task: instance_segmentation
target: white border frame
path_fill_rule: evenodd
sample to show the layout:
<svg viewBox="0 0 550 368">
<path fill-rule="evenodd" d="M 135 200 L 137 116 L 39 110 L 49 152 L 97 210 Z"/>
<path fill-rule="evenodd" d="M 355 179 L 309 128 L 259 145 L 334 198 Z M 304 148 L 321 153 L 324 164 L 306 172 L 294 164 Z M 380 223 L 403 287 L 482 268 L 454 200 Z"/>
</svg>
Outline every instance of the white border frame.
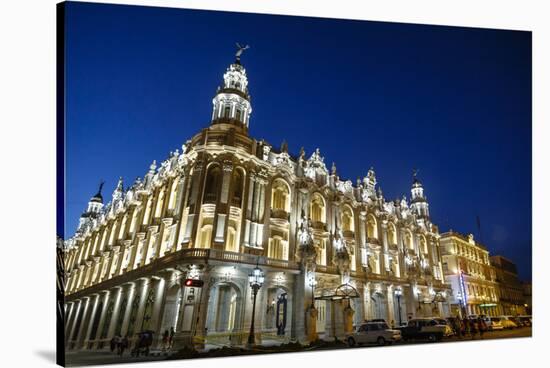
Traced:
<svg viewBox="0 0 550 368">
<path fill-rule="evenodd" d="M 0 62 L 1 120 L 2 128 L 0 149 L 2 154 L 0 189 L 3 195 L 1 216 L 2 224 L 2 278 L 4 287 L 1 308 L 4 335 L 2 361 L 7 366 L 44 366 L 53 364 L 55 353 L 54 239 L 55 235 L 55 0 L 2 2 L 0 14 L 1 53 Z M 213 367 L 220 364 L 256 364 L 265 367 L 303 365 L 324 367 L 345 363 L 392 366 L 399 365 L 426 367 L 438 364 L 442 367 L 487 366 L 525 366 L 547 357 L 548 315 L 543 308 L 548 302 L 548 288 L 543 271 L 550 252 L 544 234 L 546 208 L 550 208 L 550 198 L 544 190 L 550 187 L 547 162 L 549 133 L 549 100 L 550 30 L 543 1 L 472 0 L 452 1 L 421 0 L 411 1 L 313 1 L 272 0 L 254 1 L 190 0 L 152 1 L 101 1 L 111 3 L 145 5 L 356 19 L 523 30 L 533 30 L 533 267 L 535 323 L 533 338 L 464 343 L 412 345 L 392 348 L 340 350 L 310 353 L 271 355 L 158 363 L 140 363 L 139 367 L 170 367 L 174 366 Z"/>
</svg>

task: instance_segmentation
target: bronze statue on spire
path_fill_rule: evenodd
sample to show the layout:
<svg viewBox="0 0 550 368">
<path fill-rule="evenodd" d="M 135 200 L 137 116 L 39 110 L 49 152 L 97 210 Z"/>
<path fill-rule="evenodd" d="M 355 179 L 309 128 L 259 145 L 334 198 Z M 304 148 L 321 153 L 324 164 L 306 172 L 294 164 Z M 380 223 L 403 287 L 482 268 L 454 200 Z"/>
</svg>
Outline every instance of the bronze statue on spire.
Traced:
<svg viewBox="0 0 550 368">
<path fill-rule="evenodd" d="M 240 62 L 240 58 L 242 54 L 245 50 L 249 49 L 250 47 L 251 46 L 247 45 L 242 46 L 241 44 L 237 43 L 236 42 L 237 50 L 235 55 L 237 63 L 238 62 Z"/>
</svg>

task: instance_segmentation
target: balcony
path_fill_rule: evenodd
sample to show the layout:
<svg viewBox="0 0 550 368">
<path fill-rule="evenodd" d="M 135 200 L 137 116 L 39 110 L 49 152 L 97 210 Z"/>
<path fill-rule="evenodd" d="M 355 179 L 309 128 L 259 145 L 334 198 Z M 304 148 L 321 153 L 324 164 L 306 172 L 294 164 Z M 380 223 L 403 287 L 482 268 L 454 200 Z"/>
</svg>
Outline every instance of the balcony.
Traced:
<svg viewBox="0 0 550 368">
<path fill-rule="evenodd" d="M 311 225 L 313 229 L 319 230 L 326 231 L 326 224 L 320 221 L 312 221 Z"/>
<path fill-rule="evenodd" d="M 348 239 L 352 239 L 356 236 L 355 235 L 354 231 L 348 230 L 344 230 L 343 232 L 343 236 Z"/>
<path fill-rule="evenodd" d="M 270 214 L 271 218 L 281 219 L 284 220 L 289 221 L 290 219 L 290 213 L 289 213 L 282 209 L 271 209 L 271 213 Z"/>
<path fill-rule="evenodd" d="M 217 198 L 216 194 L 212 193 L 206 193 L 204 197 L 204 203 L 215 204 L 217 200 Z"/>
<path fill-rule="evenodd" d="M 285 260 L 275 259 L 264 257 L 259 257 L 255 255 L 214 249 L 209 249 L 194 248 L 190 249 L 184 249 L 178 253 L 178 259 L 206 259 L 226 262 L 235 263 L 240 263 L 254 265 L 262 265 L 280 268 L 299 269 L 298 264 L 294 262 Z"/>
</svg>

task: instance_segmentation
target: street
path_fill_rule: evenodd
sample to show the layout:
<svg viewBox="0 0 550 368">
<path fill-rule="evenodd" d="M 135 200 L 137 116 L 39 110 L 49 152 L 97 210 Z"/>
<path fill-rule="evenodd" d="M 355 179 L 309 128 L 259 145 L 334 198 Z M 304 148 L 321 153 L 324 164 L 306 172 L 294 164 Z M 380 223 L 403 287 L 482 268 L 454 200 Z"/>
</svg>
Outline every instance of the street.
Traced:
<svg viewBox="0 0 550 368">
<path fill-rule="evenodd" d="M 532 327 L 522 327 L 524 328 L 519 328 L 511 330 L 506 330 L 494 331 L 486 332 L 483 337 L 483 340 L 494 339 L 509 338 L 528 337 L 532 336 Z M 468 337 L 464 337 L 460 339 L 456 337 L 449 337 L 451 338 L 444 339 L 443 342 L 460 341 L 471 341 L 472 339 Z M 481 340 L 480 335 L 476 335 L 474 340 Z"/>
<path fill-rule="evenodd" d="M 113 353 L 102 351 L 81 351 L 77 352 L 66 352 L 66 366 L 78 366 L 99 364 L 128 363 L 146 361 L 158 361 L 168 359 L 174 352 L 166 354 L 154 351 L 152 356 L 135 358 L 130 356 L 129 352 L 120 357 Z M 532 328 L 527 327 L 517 329 L 486 332 L 482 340 L 478 334 L 474 339 L 467 337 L 458 338 L 453 336 L 444 339 L 440 342 L 476 341 L 507 338 L 532 337 Z M 257 347 L 255 352 L 245 350 L 241 348 L 222 348 L 223 352 L 214 353 L 215 349 L 198 353 L 195 357 L 224 356 L 231 356 L 243 354 L 266 353 L 278 352 L 277 348 L 271 346 L 269 350 L 265 350 Z M 289 350 L 281 348 L 280 352 L 301 351 L 324 350 L 348 348 L 343 342 L 338 343 L 329 342 L 313 347 L 304 346 L 303 348 Z M 428 343 L 427 341 L 402 341 L 395 346 L 413 344 Z"/>
</svg>

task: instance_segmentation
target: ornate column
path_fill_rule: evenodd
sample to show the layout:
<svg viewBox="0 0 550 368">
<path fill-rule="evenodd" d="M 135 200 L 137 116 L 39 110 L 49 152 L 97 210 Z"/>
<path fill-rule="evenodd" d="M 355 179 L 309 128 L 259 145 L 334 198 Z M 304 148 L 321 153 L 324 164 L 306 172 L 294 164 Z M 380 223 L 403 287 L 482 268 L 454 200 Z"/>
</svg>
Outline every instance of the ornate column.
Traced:
<svg viewBox="0 0 550 368">
<path fill-rule="evenodd" d="M 80 327 L 78 329 L 75 341 L 75 349 L 79 349 L 82 347 L 81 345 L 83 341 L 87 325 L 88 318 L 90 307 L 90 297 L 84 297 L 85 303 L 84 307 L 81 321 L 78 327 Z"/>
<path fill-rule="evenodd" d="M 123 321 L 121 329 L 121 335 L 126 336 L 128 331 L 130 315 L 136 292 L 135 291 L 135 285 L 133 282 L 122 286 L 126 290 L 122 291 L 127 295 L 127 302 L 126 309 L 121 311 L 120 313 L 124 313 Z M 129 335 L 128 338 L 132 338 Z"/>
<path fill-rule="evenodd" d="M 183 239 L 183 244 L 188 244 L 191 240 L 192 235 L 196 232 L 196 228 L 198 225 L 196 224 L 195 217 L 199 214 L 200 208 L 200 199 L 201 187 L 203 182 L 204 174 L 204 163 L 201 159 L 197 159 L 194 168 L 192 176 L 190 179 L 191 186 L 188 203 L 189 203 L 189 212 L 185 229 Z"/>
<path fill-rule="evenodd" d="M 151 319 L 151 330 L 155 331 L 154 337 L 154 341 L 152 346 L 159 346 L 162 341 L 162 337 L 163 331 L 161 331 L 162 313 L 164 309 L 164 305 L 167 288 L 169 284 L 170 278 L 170 274 L 163 272 L 161 277 L 153 276 L 154 281 L 154 285 L 151 286 L 155 288 L 154 293 L 155 297 Z"/>
<path fill-rule="evenodd" d="M 259 206 L 259 210 L 258 223 L 256 239 L 256 246 L 261 247 L 265 247 L 265 244 L 263 244 L 264 223 L 265 215 L 265 201 L 266 203 L 265 196 L 266 188 L 268 181 L 265 175 L 259 178 L 260 187 Z"/>
<path fill-rule="evenodd" d="M 244 240 L 243 242 L 246 247 L 251 245 L 251 240 L 252 227 L 251 222 L 252 224 L 254 214 L 253 213 L 255 192 L 256 182 L 255 184 L 256 175 L 251 170 L 249 173 L 248 198 L 246 204 L 245 226 L 244 233 Z"/>
<path fill-rule="evenodd" d="M 387 231 L 387 220 L 383 219 L 381 223 L 382 234 L 383 252 L 383 267 L 381 267 L 381 274 L 388 274 L 389 272 L 389 255 Z"/>
<path fill-rule="evenodd" d="M 115 331 L 118 318 L 120 311 L 120 305 L 122 297 L 122 287 L 119 286 L 114 288 L 116 290 L 113 297 L 115 298 L 113 312 L 110 321 L 107 338 L 109 339 L 113 337 L 115 335 Z"/>
<path fill-rule="evenodd" d="M 70 340 L 71 342 L 72 338 L 72 337 L 75 333 L 75 328 L 76 322 L 81 312 L 80 308 L 82 307 L 82 301 L 78 300 L 80 301 L 74 301 L 73 304 L 73 311 L 74 309 L 73 315 L 67 329 L 68 333 L 65 337 L 65 345 L 67 346 Z"/>
<path fill-rule="evenodd" d="M 65 343 L 66 345 L 67 336 L 69 327 L 74 314 L 74 310 L 75 304 L 72 302 L 70 302 L 65 304 L 66 309 L 65 316 L 64 335 L 65 333 L 64 339 L 65 337 Z"/>
<path fill-rule="evenodd" d="M 99 348 L 100 342 L 101 332 L 103 329 L 104 321 L 105 323 L 106 312 L 108 308 L 108 303 L 110 294 L 109 290 L 105 292 L 104 291 L 102 296 L 100 292 L 100 298 L 102 297 L 103 299 L 103 305 L 102 309 L 97 312 L 101 313 L 101 315 L 95 339 L 96 339 L 96 348 Z"/>
<path fill-rule="evenodd" d="M 92 330 L 96 314 L 101 312 L 102 311 L 98 311 L 98 306 L 100 297 L 99 294 L 95 294 L 90 298 L 93 298 L 92 304 L 92 308 L 89 316 L 86 331 L 83 340 L 82 350 L 86 349 L 90 339 L 90 335 Z"/>
<path fill-rule="evenodd" d="M 301 272 L 296 276 L 295 285 L 295 298 L 296 316 L 304 316 L 304 325 L 298 322 L 296 326 L 298 334 L 298 339 L 302 341 L 312 342 L 318 340 L 316 324 L 318 313 L 313 302 L 312 287 L 310 290 L 309 284 L 315 284 L 316 253 L 310 219 L 306 217 L 303 211 L 301 224 L 297 236 L 297 243 L 298 248 L 297 253 L 299 259 Z"/>
<path fill-rule="evenodd" d="M 386 322 L 391 323 L 391 321 L 394 321 L 394 325 L 398 325 L 398 318 L 397 320 L 395 315 L 394 300 L 394 289 L 393 285 L 388 285 L 386 288 L 387 310 L 387 314 L 388 318 Z"/>
</svg>

